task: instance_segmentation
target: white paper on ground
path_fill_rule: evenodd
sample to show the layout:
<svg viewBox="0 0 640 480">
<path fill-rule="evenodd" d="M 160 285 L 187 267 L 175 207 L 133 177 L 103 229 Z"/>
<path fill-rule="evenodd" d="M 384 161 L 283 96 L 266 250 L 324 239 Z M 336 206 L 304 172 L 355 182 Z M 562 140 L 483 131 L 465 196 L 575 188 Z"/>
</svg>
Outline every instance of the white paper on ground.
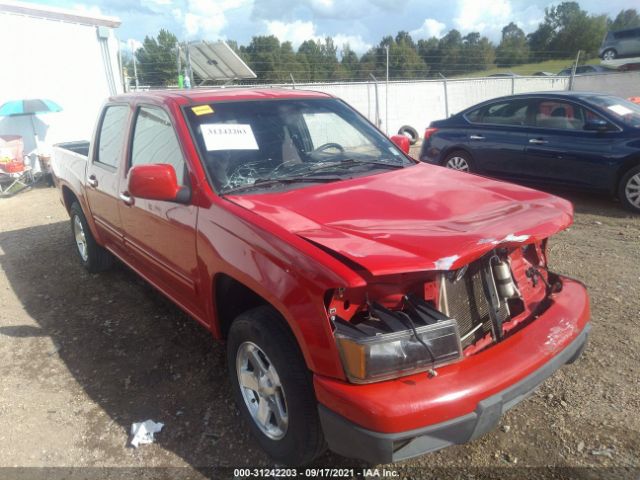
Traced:
<svg viewBox="0 0 640 480">
<path fill-rule="evenodd" d="M 622 116 L 627 115 L 632 113 L 634 112 L 630 109 L 624 106 L 619 104 L 615 104 L 615 105 L 608 106 L 607 108 L 617 114 Z"/>
<path fill-rule="evenodd" d="M 141 444 L 149 444 L 154 442 L 154 434 L 161 431 L 164 426 L 164 424 L 160 422 L 157 423 L 152 420 L 145 420 L 147 421 L 132 424 L 131 429 L 131 434 L 133 437 L 130 444 L 136 448 Z"/>
<path fill-rule="evenodd" d="M 217 124 L 202 124 L 200 128 L 204 139 L 207 151 L 224 150 L 259 150 L 258 146 L 250 124 L 227 124 L 219 123 Z"/>
</svg>

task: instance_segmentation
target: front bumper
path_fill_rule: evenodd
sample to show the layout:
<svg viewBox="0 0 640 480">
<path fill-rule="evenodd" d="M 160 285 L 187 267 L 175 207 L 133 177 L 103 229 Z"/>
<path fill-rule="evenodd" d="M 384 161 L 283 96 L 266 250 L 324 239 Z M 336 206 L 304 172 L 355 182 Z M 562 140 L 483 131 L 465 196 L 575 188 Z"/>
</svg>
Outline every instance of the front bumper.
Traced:
<svg viewBox="0 0 640 480">
<path fill-rule="evenodd" d="M 562 366 L 575 360 L 585 347 L 590 328 L 588 298 L 582 284 L 564 278 L 564 287 L 544 314 L 521 330 L 498 344 L 459 363 L 438 369 L 438 377 L 430 378 L 423 373 L 377 384 L 355 385 L 315 376 L 314 382 L 319 404 L 319 413 L 325 437 L 330 448 L 341 455 L 376 463 L 389 463 L 473 440 L 490 430 L 497 424 L 502 414 L 532 393 L 535 388 Z"/>
</svg>

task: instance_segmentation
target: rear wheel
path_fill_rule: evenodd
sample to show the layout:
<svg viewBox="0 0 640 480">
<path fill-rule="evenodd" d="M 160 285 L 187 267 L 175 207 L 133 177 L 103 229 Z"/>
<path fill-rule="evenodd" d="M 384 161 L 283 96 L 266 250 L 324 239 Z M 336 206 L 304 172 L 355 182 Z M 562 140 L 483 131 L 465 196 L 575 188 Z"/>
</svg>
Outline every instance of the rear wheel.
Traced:
<svg viewBox="0 0 640 480">
<path fill-rule="evenodd" d="M 92 234 L 79 203 L 75 202 L 71 205 L 69 212 L 71 217 L 71 227 L 78 254 L 83 265 L 89 272 L 96 273 L 107 269 L 111 267 L 113 263 L 113 257 L 109 252 L 98 244 Z"/>
<path fill-rule="evenodd" d="M 609 49 L 604 52 L 603 51 L 602 58 L 604 60 L 614 60 L 617 56 L 617 52 L 613 49 Z"/>
<path fill-rule="evenodd" d="M 618 194 L 619 198 L 626 208 L 637 213 L 640 213 L 640 165 L 628 171 L 621 179 L 618 189 Z"/>
<path fill-rule="evenodd" d="M 443 166 L 455 170 L 466 172 L 472 172 L 472 163 L 471 156 L 467 152 L 460 150 L 449 153 L 443 162 Z"/>
<path fill-rule="evenodd" d="M 290 465 L 303 465 L 313 460 L 326 449 L 317 411 L 317 406 L 311 378 L 295 339 L 278 313 L 271 307 L 262 306 L 248 311 L 238 316 L 231 325 L 227 341 L 227 355 L 229 372 L 236 402 L 252 433 L 262 448 L 275 460 Z"/>
</svg>

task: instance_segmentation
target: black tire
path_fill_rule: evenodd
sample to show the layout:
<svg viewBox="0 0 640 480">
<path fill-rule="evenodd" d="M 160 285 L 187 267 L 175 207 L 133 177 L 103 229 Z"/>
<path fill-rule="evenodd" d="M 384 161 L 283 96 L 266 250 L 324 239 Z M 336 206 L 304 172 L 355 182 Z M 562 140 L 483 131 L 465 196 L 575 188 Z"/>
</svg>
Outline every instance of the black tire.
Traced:
<svg viewBox="0 0 640 480">
<path fill-rule="evenodd" d="M 611 56 L 606 60 L 612 60 L 616 58 L 617 58 L 617 51 L 614 49 L 608 49 L 604 51 L 601 58 L 604 60 L 606 59 L 608 52 Z"/>
<path fill-rule="evenodd" d="M 267 306 L 262 306 L 247 311 L 238 316 L 232 323 L 227 340 L 227 357 L 229 372 L 235 399 L 242 416 L 247 423 L 253 435 L 265 452 L 278 462 L 288 465 L 297 466 L 307 464 L 320 455 L 326 448 L 318 415 L 317 404 L 312 384 L 312 378 L 294 337 L 277 311 Z M 288 425 L 283 437 L 275 440 L 266 435 L 252 416 L 243 395 L 238 377 L 236 362 L 240 348 L 249 341 L 260 348 L 276 371 L 282 387 L 281 391 L 286 403 L 286 411 L 288 418 Z"/>
<path fill-rule="evenodd" d="M 467 152 L 463 150 L 456 150 L 447 154 L 442 162 L 442 166 L 456 170 L 460 171 L 464 171 L 468 173 L 475 171 L 475 167 L 471 155 Z M 466 170 L 459 168 L 455 168 L 450 164 L 454 163 L 456 158 L 461 159 L 465 162 L 468 168 Z"/>
<path fill-rule="evenodd" d="M 640 188 L 640 165 L 631 169 L 623 175 L 618 186 L 618 197 L 625 207 L 629 210 L 635 213 L 640 213 L 640 190 L 637 189 Z M 635 194 L 636 191 L 638 195 Z"/>
<path fill-rule="evenodd" d="M 76 250 L 83 266 L 91 273 L 97 273 L 109 269 L 113 264 L 113 255 L 98 244 L 93 236 L 83 212 L 78 202 L 74 202 L 71 206 L 69 211 L 71 219 L 71 230 L 74 237 L 74 243 L 76 243 Z M 76 233 L 75 226 L 76 218 L 81 223 L 86 245 L 86 254 L 84 258 L 76 239 Z"/>
<path fill-rule="evenodd" d="M 398 130 L 398 134 L 400 135 L 404 135 L 408 137 L 410 145 L 415 145 L 419 139 L 419 135 L 417 131 L 412 127 L 408 125 L 404 125 Z"/>
</svg>

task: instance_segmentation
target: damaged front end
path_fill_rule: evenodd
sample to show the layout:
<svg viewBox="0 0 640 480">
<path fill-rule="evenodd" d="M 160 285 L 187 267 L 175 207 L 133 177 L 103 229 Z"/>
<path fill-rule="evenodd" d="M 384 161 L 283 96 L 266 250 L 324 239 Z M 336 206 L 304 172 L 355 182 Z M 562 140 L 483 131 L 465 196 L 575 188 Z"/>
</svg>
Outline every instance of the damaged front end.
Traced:
<svg viewBox="0 0 640 480">
<path fill-rule="evenodd" d="M 410 273 L 369 278 L 365 287 L 347 290 L 341 288 L 328 292 L 326 300 L 327 311 L 330 318 L 346 375 L 352 383 L 370 383 L 424 371 L 437 376 L 437 367 L 456 362 L 498 343 L 515 331 L 536 318 L 548 308 L 551 296 L 563 288 L 558 277 L 547 270 L 545 241 L 523 245 L 497 247 L 476 260 L 456 270 Z"/>
</svg>

